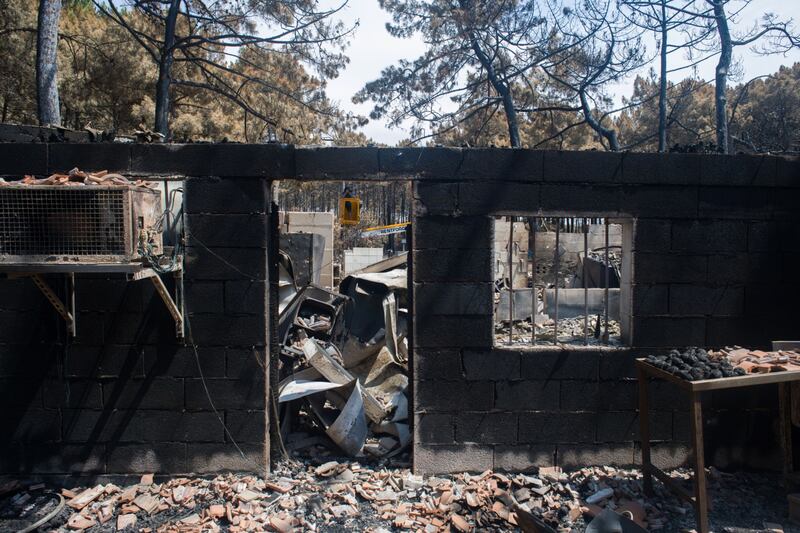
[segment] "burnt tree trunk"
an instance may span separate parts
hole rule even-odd
[[[40,0],[38,13],[36,75],[37,89],[38,119],[41,125],[61,125],[59,103],[57,71],[57,53],[59,22],[62,5],[61,0]]]
[[[659,112],[658,137],[658,151],[662,153],[667,151],[667,63],[668,21],[666,11],[666,4],[667,0],[661,0],[661,39],[660,62]]]
[[[727,84],[732,58],[733,46],[723,0],[713,0],[714,16],[717,30],[720,40],[720,56],[715,73],[715,112],[716,128],[717,150],[726,155],[729,151],[729,136],[727,116]]]
[[[180,0],[172,0],[169,9],[165,25],[165,32],[163,46],[160,52],[159,71],[156,89],[155,130],[169,140],[170,89],[172,78],[171,71],[174,60],[175,33],[180,4]]]

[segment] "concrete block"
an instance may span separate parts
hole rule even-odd
[[[496,384],[496,391],[495,408],[513,411],[553,411],[559,409],[559,396],[562,382],[557,380],[541,381],[523,380],[521,381],[501,381]]]
[[[670,154],[629,152],[624,156],[622,181],[626,183],[643,184],[673,184],[692,185],[700,182],[701,156],[696,154],[668,153]]]
[[[633,344],[638,347],[671,347],[694,346],[703,346],[705,342],[706,322],[704,318],[691,318],[677,317],[671,318],[633,317]]]
[[[66,445],[59,443],[30,445],[23,446],[20,453],[20,471],[29,474],[55,474],[88,475],[102,474],[106,472],[106,456],[107,451],[105,446],[94,444]]]
[[[698,252],[734,252],[747,250],[748,224],[744,221],[722,220],[693,220],[691,221],[674,221],[672,228],[672,249],[677,251]]]
[[[672,254],[638,253],[634,259],[633,266],[633,279],[635,284],[664,283],[682,283],[705,282],[707,278],[708,268],[708,257],[704,255]]]
[[[266,344],[266,323],[267,319],[265,316],[249,315],[234,316],[226,314],[200,314],[191,317],[192,336],[198,346],[241,346],[261,344]]]
[[[698,217],[716,219],[720,218],[737,219],[768,219],[774,214],[771,199],[778,189],[743,187],[713,186],[700,186],[698,192]]]
[[[186,443],[150,443],[148,444],[134,444],[113,446],[109,450],[107,458],[107,473],[114,474],[151,473],[156,472],[166,474],[187,473],[186,456]]]
[[[621,181],[623,172],[623,160],[628,154],[617,152],[585,151],[544,151],[544,180],[556,182],[600,183],[607,184]]]
[[[313,179],[336,178],[346,179],[367,178],[379,178],[378,149],[373,147],[355,148],[323,147],[308,147],[295,150],[296,179]]]
[[[745,294],[743,287],[712,287],[697,285],[670,285],[670,302],[669,306],[670,314],[678,316],[699,315],[730,316],[741,316],[744,310]]]
[[[59,410],[53,409],[42,409],[38,407],[30,407],[17,409],[7,408],[0,415],[0,423],[4,429],[3,435],[0,439],[0,443],[18,442],[35,443],[55,442],[61,440],[61,415]]]
[[[167,174],[182,174],[188,176],[215,176],[213,165],[214,149],[212,144],[148,144],[138,143],[130,146],[131,154],[130,171],[138,173]]]
[[[800,158],[795,157],[791,158],[787,157],[780,157],[778,159],[776,171],[776,185],[782,187],[800,187]]]
[[[247,381],[231,379],[207,379],[206,384],[209,394],[207,395],[201,379],[186,379],[186,410],[206,410],[211,408],[208,395],[212,398],[216,409],[253,410],[264,410],[266,393],[262,376],[254,376],[252,380]]]
[[[424,413],[416,416],[414,430],[415,431],[414,440],[415,444],[455,444],[455,421],[453,415],[446,413]]]
[[[493,323],[491,315],[481,316],[421,316],[417,310],[414,319],[414,334],[417,347],[428,348],[460,347],[469,348],[491,348],[493,343]]]
[[[417,309],[424,310],[425,314],[436,315],[489,315],[493,312],[494,296],[494,285],[490,283],[414,283],[414,302]]]
[[[238,443],[263,443],[268,441],[268,437],[266,427],[266,413],[262,410],[227,410],[225,414],[225,423],[233,439]],[[230,436],[225,435],[226,440],[230,440]],[[217,421],[217,426],[221,427]]]
[[[476,148],[463,151],[463,160],[459,167],[458,174],[459,179],[469,179],[499,181],[515,181],[520,182],[541,180],[543,175],[543,164],[544,152],[536,150],[497,148]]]
[[[762,155],[731,155],[703,154],[701,158],[701,184],[706,185],[741,186],[774,186],[776,177],[778,158],[774,156]]]
[[[266,215],[260,214],[229,214],[221,215],[199,214],[195,215],[189,214],[185,218],[189,244],[194,245],[191,241],[197,241],[202,246],[213,248],[219,246],[245,248],[266,248],[267,238]]]
[[[459,187],[458,183],[452,182],[433,182],[417,181],[413,183],[415,204],[414,205],[414,211],[417,216],[429,216],[436,215],[453,216],[458,213],[458,197]]]
[[[517,445],[499,445],[494,447],[494,469],[497,471],[505,471],[510,473],[514,473],[532,471],[538,471],[539,467],[551,466],[555,463],[556,445],[515,444]]]
[[[598,409],[599,387],[599,383],[595,381],[586,381],[562,380],[560,383],[560,397],[559,408],[563,411],[595,411]]]
[[[559,444],[558,449],[558,462],[561,467],[567,469],[581,468],[590,465],[600,465],[629,466],[634,464],[634,447],[632,443],[611,444],[607,443],[598,445],[574,444]]]
[[[495,349],[489,352],[485,351],[479,351],[465,350],[462,355],[464,372],[467,380],[490,380],[503,381],[519,379],[520,375],[520,356],[519,352]]]
[[[167,376],[176,378],[189,377],[199,377],[200,373],[206,377],[212,378],[225,376],[225,348],[202,346],[197,347],[197,357],[191,346],[180,346],[158,345],[145,348],[142,354],[143,361],[140,366],[145,374],[150,377],[159,376]]]
[[[48,175],[47,155],[48,145],[35,143],[0,143],[0,175],[11,177],[18,179],[27,174],[42,176]]]
[[[185,305],[186,309],[193,313],[198,313],[217,312],[225,307],[225,286],[223,282],[219,281],[191,281],[186,283],[184,288],[186,300]],[[244,284],[251,283],[251,282],[245,280]]]
[[[458,211],[465,215],[488,215],[508,213],[515,213],[520,214],[537,212],[540,202],[540,185],[535,183],[497,182],[461,182],[458,186]]]
[[[617,215],[622,205],[621,198],[622,186],[610,185],[586,185],[555,183],[544,183],[541,187],[541,195],[540,206],[543,211],[552,216],[596,216],[600,217]]]
[[[708,280],[708,284],[742,284],[751,279],[750,272],[751,264],[757,268],[757,256],[752,261],[748,254],[740,253],[731,253],[727,254],[714,254],[709,257]],[[775,266],[768,262],[767,266]]]
[[[634,227],[633,252],[667,252],[671,249],[672,231],[672,220],[654,219],[640,218],[635,221]]]
[[[403,147],[401,148],[382,148],[378,150],[381,173],[391,176],[419,176],[423,178],[434,178],[455,179],[463,160],[462,150],[458,148],[435,147],[431,148],[413,148]]]
[[[431,412],[487,411],[494,409],[494,383],[490,381],[457,381],[427,380],[423,379],[414,383],[417,405],[422,406],[427,410]]]
[[[2,378],[0,381],[0,399],[7,408],[18,407],[24,408],[31,407],[43,407],[43,392],[49,382],[43,382],[38,379]]]
[[[292,179],[295,175],[295,154],[297,150],[294,145],[278,144],[258,144],[218,143],[210,145],[212,154],[210,161],[213,166],[213,175],[223,177],[255,177],[275,179]]]
[[[532,351],[522,351],[521,356],[521,379],[541,380],[566,379],[597,380],[599,371],[599,352],[591,350],[576,350],[572,351],[555,348],[551,351],[543,348]]]
[[[264,346],[241,348],[226,348],[226,377],[245,381],[252,380],[261,380],[265,379],[265,375],[266,351]]]
[[[656,285],[648,284],[636,284],[631,286],[632,309],[632,313],[639,316],[650,315],[664,315],[668,313],[669,305],[669,286],[665,284]]]
[[[463,472],[480,473],[493,468],[494,451],[492,446],[469,444],[445,445],[429,445],[419,444],[414,446],[413,459],[413,472],[418,475],[427,475],[457,473]]]
[[[484,250],[454,250],[450,251],[427,249],[413,251],[414,275],[417,281],[424,282],[455,282],[459,281],[482,282],[490,282],[492,278],[492,255],[489,249]]]
[[[214,177],[210,178],[190,178],[185,181],[184,188],[184,209],[186,213],[191,214],[209,213],[218,214],[237,214],[266,213],[269,199],[269,186],[266,180],[255,178],[225,178]]]
[[[65,173],[76,167],[83,171],[92,172],[103,170],[126,174],[130,166],[132,145],[107,143],[89,143],[85,144],[67,143],[50,143],[48,147],[48,173]]]
[[[158,377],[144,380],[122,379],[103,383],[103,404],[106,409],[182,409],[184,405],[184,380],[167,377]]]
[[[634,216],[642,216],[658,218],[696,218],[698,213],[698,195],[696,187],[681,185],[625,185],[622,191],[619,208],[622,213]]]
[[[100,383],[92,380],[76,380],[72,379],[66,380],[48,380],[44,382],[43,389],[44,408],[74,408],[97,409],[102,408],[103,404],[103,397]]]
[[[597,415],[597,441],[603,443],[640,441],[640,426],[637,411],[621,411],[619,412],[602,412]],[[650,420],[650,441],[665,441],[672,439],[672,411],[651,411]]]
[[[252,314],[264,317],[268,296],[268,288],[265,282],[261,282],[249,280],[229,280],[224,283],[225,312],[231,314]]]
[[[658,468],[665,470],[669,470],[690,465],[691,451],[690,446],[680,443],[656,443],[651,446],[651,462]],[[635,447],[634,459],[636,464],[641,464],[641,447],[637,444]],[[708,462],[714,463],[713,459]]]
[[[615,381],[603,381],[599,383],[596,407],[599,411],[616,411],[635,410],[638,405],[638,382],[635,380],[619,380]]]
[[[595,415],[590,413],[519,413],[519,443],[544,443],[548,444],[557,443],[593,443],[595,439]]]
[[[198,474],[212,474],[226,472],[234,472],[251,473],[256,472],[263,473],[267,471],[269,467],[266,458],[268,454],[268,448],[266,444],[247,444],[239,445],[245,457],[230,443],[222,444],[201,444],[189,443],[186,448],[187,466],[187,472]]]
[[[638,355],[631,350],[614,350],[600,353],[600,381],[611,380],[615,380],[629,378],[635,378],[636,376],[634,361]]]
[[[430,216],[416,218],[413,227],[414,250],[430,249],[461,250],[483,250],[491,247],[493,237],[492,220],[489,216],[452,217]]]
[[[189,246],[186,251],[185,265],[186,269],[186,279],[191,280],[208,280],[247,279],[266,280],[266,266],[267,262],[265,250],[257,248],[243,248],[213,247],[213,254],[201,246]]]
[[[456,349],[449,350],[425,349],[416,348],[414,355],[414,371],[416,379],[425,380],[448,379],[457,381],[464,378],[460,351]]]
[[[514,444],[517,440],[517,415],[513,413],[485,412],[460,412],[455,418],[455,440],[459,443],[494,444]]]

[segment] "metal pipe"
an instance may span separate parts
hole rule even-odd
[[[588,219],[584,219],[583,228],[583,250],[582,273],[582,281],[584,289],[584,344],[588,346],[588,323],[589,319],[588,312],[588,289],[587,270],[588,248],[588,234],[589,226]]]
[[[530,242],[531,266],[532,271],[531,284],[532,311],[531,316],[531,344],[536,345],[536,333],[535,329],[536,325],[536,318],[538,303],[538,297],[536,287],[536,231],[537,219],[534,217],[529,217],[531,236]]]
[[[559,296],[559,273],[560,259],[559,255],[560,239],[560,220],[557,218],[556,225],[554,261],[554,271],[555,287],[554,296],[555,302],[554,325],[554,344],[558,344],[558,318]]]
[[[608,328],[609,314],[609,292],[610,272],[609,249],[609,223],[608,219],[605,219],[605,274],[604,303],[605,321],[603,339],[604,344],[608,344],[609,338]]]
[[[513,276],[513,233],[514,225],[513,217],[508,217],[510,222],[509,229],[508,254],[508,273],[509,285],[508,289],[509,299],[509,337],[508,341],[509,345],[513,344],[513,329],[514,307]]]

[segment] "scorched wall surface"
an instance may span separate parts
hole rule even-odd
[[[173,323],[149,284],[108,276],[78,277],[78,338],[67,343],[60,319],[29,281],[0,279],[0,399],[3,403],[0,466],[2,472],[50,473],[203,472],[259,469],[266,457],[264,360],[267,343],[267,207],[270,179],[414,180],[413,323],[414,467],[419,472],[497,469],[519,470],[542,464],[637,463],[638,428],[633,358],[656,351],[689,345],[766,345],[773,339],[798,338],[796,305],[800,292],[794,266],[800,258],[797,207],[800,196],[800,166],[797,161],[767,156],[562,152],[492,149],[306,148],[272,145],[160,145],[1,143],[0,176],[43,175],[72,168],[186,176],[187,310],[210,395],[247,458],[242,460],[208,404],[192,350],[175,341]],[[547,348],[516,350],[492,347],[492,214],[545,213],[633,217],[632,346],[628,348]],[[767,386],[743,395],[713,395],[707,431],[709,461],[722,466],[739,463],[773,466],[777,437],[773,425],[778,392]],[[652,399],[654,459],[663,466],[683,462],[689,434],[685,407],[673,390],[657,385]],[[59,277],[48,280],[60,291]]]

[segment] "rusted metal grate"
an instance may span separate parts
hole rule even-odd
[[[55,188],[35,187],[1,187],[0,192],[0,255],[23,256],[92,256],[121,255],[126,253],[125,224],[125,189],[60,187]]]

